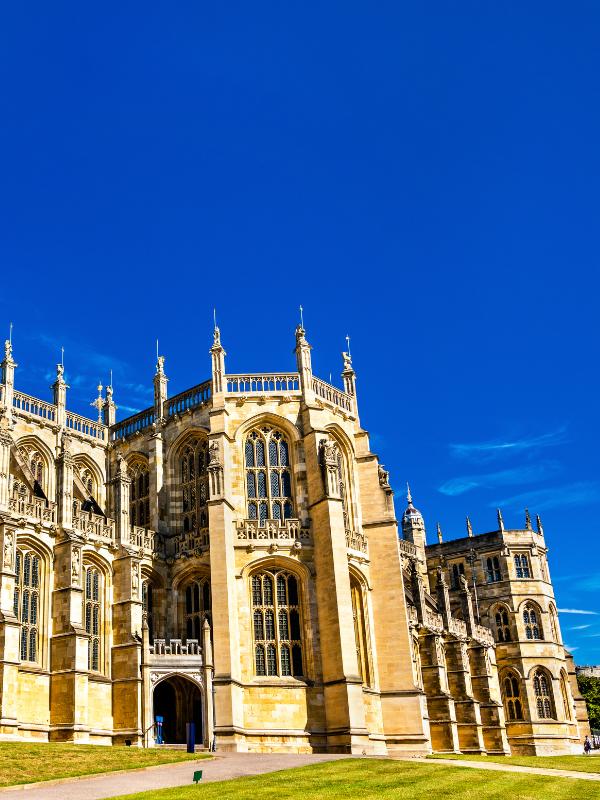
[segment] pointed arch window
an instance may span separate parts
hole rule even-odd
[[[89,636],[88,647],[88,669],[95,672],[101,672],[103,660],[102,644],[103,626],[103,605],[102,601],[103,591],[102,573],[99,568],[93,565],[86,565],[85,570],[84,603],[85,629]]]
[[[523,707],[520,689],[520,682],[519,678],[516,674],[511,672],[506,675],[502,682],[502,688],[504,699],[505,711],[508,721],[517,721],[523,719]]]
[[[460,578],[465,576],[465,567],[464,562],[460,561],[462,562],[452,564],[451,580],[452,588],[460,588]]]
[[[277,572],[265,571],[251,576],[251,587],[255,670],[257,676],[280,676],[301,677],[304,673],[303,665],[300,602],[298,579],[291,573],[283,571]]]
[[[34,495],[45,497],[46,481],[47,476],[46,471],[45,462],[40,452],[30,445],[25,445],[19,448],[19,450],[21,456],[27,465],[34,480],[34,484],[33,491]]]
[[[282,432],[267,425],[250,432],[245,441],[244,454],[246,477],[247,511],[249,519],[258,521],[262,528],[268,520],[282,521],[293,517],[293,509],[292,486],[289,442]]]
[[[371,679],[370,660],[364,598],[362,587],[358,580],[351,574],[351,595],[354,627],[357,659],[360,672],[364,685],[371,686]]]
[[[533,682],[537,714],[538,718],[543,719],[550,719],[554,718],[553,703],[551,693],[551,685],[548,676],[544,670],[538,669],[534,675]]]
[[[418,639],[416,636],[412,636],[412,650],[413,672],[416,687],[423,688],[422,661],[421,663],[420,647]]]
[[[531,571],[528,556],[525,554],[514,554],[514,560],[516,575],[517,578],[522,579],[527,579],[531,577]]]
[[[552,605],[550,605],[549,610],[549,614],[551,637],[552,641],[560,644],[561,640],[559,630],[559,626],[557,613],[555,607]]]
[[[134,526],[147,527],[150,525],[150,505],[149,500],[150,488],[149,484],[150,480],[149,465],[144,462],[136,461],[129,467],[129,474],[131,479],[130,492],[130,524]]]
[[[497,556],[495,556],[486,558],[486,578],[488,583],[498,582],[502,580],[500,565],[499,560]]]
[[[183,532],[195,536],[204,533],[208,538],[208,502],[209,496],[208,479],[209,445],[207,437],[192,439],[184,448],[181,455],[179,464],[182,495],[182,512],[181,519]]]
[[[543,640],[539,609],[531,603],[527,603],[523,611],[523,619],[525,630],[526,639],[531,640]]]
[[[495,624],[496,640],[498,642],[507,642],[511,641],[510,623],[509,612],[506,606],[497,606],[494,617]]]
[[[20,661],[25,662],[39,663],[40,659],[39,644],[41,564],[40,557],[33,552],[22,549],[17,549],[16,554],[15,570],[16,574],[13,601],[13,611],[21,626],[20,635]]]
[[[203,577],[194,580],[185,587],[185,627],[187,639],[196,639],[200,645],[202,642],[202,630],[205,619],[211,620],[211,596],[210,579],[207,577]]]
[[[149,640],[151,644],[154,639],[154,593],[152,583],[148,580],[144,580],[142,583],[142,600],[143,612],[148,626]]]

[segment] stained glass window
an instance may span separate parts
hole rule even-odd
[[[255,645],[255,670],[257,675],[303,676],[303,671],[298,582],[295,576],[287,572],[270,573],[264,572],[251,577],[251,591],[253,611],[253,629]]]
[[[13,601],[13,612],[21,624],[20,639],[20,660],[37,663],[40,659],[39,648],[39,615],[40,593],[40,558],[34,553],[18,549],[16,553],[15,570],[16,574]]]
[[[266,426],[249,433],[244,447],[248,509],[248,519],[259,520],[259,525],[264,526],[267,520],[284,520],[292,517],[292,485],[289,461],[289,445],[281,431]]]

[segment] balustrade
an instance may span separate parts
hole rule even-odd
[[[82,533],[84,536],[108,543],[114,543],[115,539],[115,524],[114,520],[92,512],[93,511],[84,511],[75,504],[72,523],[74,529]]]
[[[203,528],[196,531],[189,531],[180,533],[174,540],[176,557],[193,553],[199,555],[208,549],[210,545],[209,528]]]
[[[353,397],[326,382],[313,376],[312,383],[312,387],[315,395],[323,400],[348,412],[353,412]]]
[[[199,406],[208,402],[211,396],[212,390],[212,381],[207,381],[170,398],[165,403],[166,411],[163,412],[166,418],[170,417],[174,415]]]
[[[265,373],[267,374],[231,375],[226,375],[226,386],[227,393],[244,395],[255,394],[279,394],[298,393],[300,390],[299,373]]]
[[[68,429],[85,437],[98,441],[104,442],[108,440],[108,430],[106,426],[99,422],[95,422],[89,419],[76,414],[72,412],[67,411],[65,415],[65,425]]]
[[[43,401],[20,392],[15,391],[13,395],[13,405],[14,409],[21,413],[43,419],[49,422],[55,422],[57,409],[55,405]]]
[[[156,656],[193,656],[200,657],[202,653],[201,646],[197,639],[189,639],[185,640],[179,639],[154,639],[154,643],[149,646],[150,654]]]
[[[237,537],[238,542],[244,543],[253,542],[299,542],[305,544],[309,543],[311,539],[310,532],[307,527],[303,527],[299,519],[276,520],[266,520],[261,524],[256,520],[245,519],[236,523]]]
[[[112,441],[123,439],[145,429],[153,424],[155,420],[155,412],[153,406],[112,426],[110,430],[110,437]]]
[[[449,621],[449,632],[454,635],[462,638],[467,636],[467,630],[465,622],[461,620],[451,617]]]
[[[153,530],[147,528],[136,526],[131,526],[128,535],[128,540],[126,543],[144,552],[144,554],[151,555],[162,551],[162,544],[161,537]]]
[[[441,615],[426,609],[424,615],[424,622],[425,626],[438,633],[443,631],[443,621]]]
[[[487,628],[475,623],[473,633],[473,638],[480,642],[480,643],[490,647],[494,645],[494,638],[492,632]]]
[[[417,558],[417,548],[413,543],[403,539],[398,539],[398,545],[401,553],[406,556],[413,559]]]
[[[51,523],[56,523],[56,503],[44,499],[33,496],[31,492],[24,490],[21,484],[20,488],[16,486],[12,495],[9,499],[9,510],[15,514],[26,517],[32,518],[40,522]]]
[[[354,531],[346,530],[346,544],[348,549],[354,550],[364,554],[368,553],[368,540],[365,534]]]

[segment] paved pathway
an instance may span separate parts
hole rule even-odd
[[[596,781],[600,781],[600,762],[598,766],[599,773],[588,773],[579,771],[543,768],[520,766],[508,763],[503,763],[488,761],[480,761],[460,760],[436,758],[437,759],[419,759],[419,761],[425,761],[429,764],[439,764],[447,766],[455,766],[496,771],[518,772],[545,776],[573,778]],[[410,759],[398,758],[397,760],[416,760]]]
[[[55,783],[48,782],[26,788],[12,787],[0,790],[1,800],[102,800],[124,794],[192,784],[193,772],[199,769],[203,771],[203,783],[259,774],[347,757],[342,755],[314,754],[266,754],[222,753],[211,759],[183,762],[80,779],[71,779]]]

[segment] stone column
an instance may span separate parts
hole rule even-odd
[[[18,364],[12,359],[12,346],[10,340],[5,340],[5,355],[3,360],[0,365],[1,371],[1,387],[2,393],[0,396],[2,401],[1,406],[5,416],[10,423],[12,417],[14,390],[14,371]]]
[[[205,721],[204,744],[208,749],[212,748],[214,732],[214,715],[213,692],[213,673],[214,669],[210,626],[206,618],[203,625],[203,672],[205,692]]]
[[[10,481],[10,452],[12,441],[12,437],[8,430],[3,424],[4,420],[0,421],[0,510],[8,510],[9,505],[10,489],[9,485]]]
[[[355,640],[344,515],[337,476],[337,445],[326,438],[326,434],[313,429],[304,439],[308,480],[308,499],[311,512],[314,547],[315,583],[319,624],[321,635],[321,654],[327,745],[330,751],[352,753],[372,750],[372,745],[368,738],[362,690],[362,678],[359,667]],[[336,472],[333,478],[334,462]]]
[[[129,510],[131,478],[129,477],[126,460],[119,453],[117,456],[117,467],[116,474],[112,481],[114,495],[116,524],[117,541],[125,546],[129,545],[130,539],[130,529]]]
[[[56,461],[57,471],[57,500],[58,524],[63,528],[71,529],[73,524],[73,492],[74,470],[73,459],[70,449],[70,438],[64,431],[61,438],[61,452]]]
[[[52,596],[53,634],[50,642],[52,671],[50,679],[50,721],[52,729],[50,739],[57,741],[87,741],[89,736],[88,713],[88,652],[89,636],[85,630],[83,616],[82,549],[80,540],[63,531],[61,540],[54,547],[54,588]]]
[[[153,530],[158,532],[162,528],[165,533],[167,529],[165,520],[161,524],[160,514],[164,475],[164,445],[162,424],[157,421],[155,431],[150,438],[150,450],[149,454],[150,474],[150,525]]]
[[[1,615],[0,628],[0,735],[13,736],[17,734],[18,718],[18,669],[20,662],[20,624],[14,614],[13,605],[15,582],[15,556],[17,523],[6,517],[0,517],[0,552],[2,556],[0,578],[0,611]]]
[[[64,380],[64,368],[63,364],[57,364],[57,375],[55,383],[51,387],[53,391],[53,401],[57,408],[55,424],[61,428],[65,427],[66,417],[66,391],[69,387]]]

